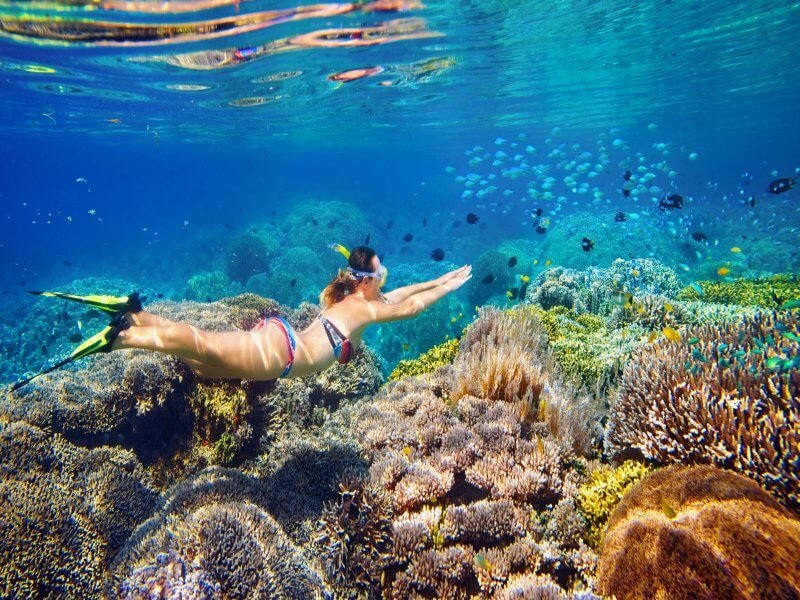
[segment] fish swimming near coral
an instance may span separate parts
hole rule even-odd
[[[662,329],[662,333],[664,334],[665,338],[672,342],[677,343],[681,342],[681,336],[679,332],[673,328],[667,327]]]
[[[780,178],[773,181],[769,184],[767,188],[767,192],[774,195],[780,194],[789,191],[797,182],[797,177],[793,177],[791,178]]]
[[[675,209],[681,209],[683,206],[683,197],[678,194],[673,194],[664,197],[659,201],[658,206],[659,210],[664,211],[671,211]]]
[[[513,256],[509,258],[508,262],[508,266],[512,268],[516,265],[518,261],[516,256]]]
[[[438,262],[443,260],[443,259],[445,255],[444,251],[440,248],[436,248],[431,252],[430,256],[433,260]]]
[[[614,216],[614,222],[626,222],[627,218],[624,212],[620,211],[617,211]]]
[[[469,224],[477,224],[480,218],[479,216],[474,213],[468,213],[466,216],[466,222]]]
[[[581,247],[584,252],[588,252],[592,250],[595,246],[595,242],[590,239],[584,236],[581,242]]]

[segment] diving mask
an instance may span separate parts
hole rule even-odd
[[[373,272],[362,271],[354,269],[351,267],[346,268],[350,276],[362,278],[367,277],[377,279],[379,282],[379,287],[383,287],[386,282],[388,271],[385,266],[381,265],[377,271]]]

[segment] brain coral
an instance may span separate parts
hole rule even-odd
[[[600,593],[621,599],[636,598],[707,599],[726,598],[797,598],[800,594],[800,524],[750,479],[709,466],[687,468],[675,466],[660,470],[640,481],[625,497],[611,517],[608,532],[604,538],[597,579],[597,588]]]
[[[259,482],[236,471],[211,468],[176,486],[167,493],[163,501],[164,508],[138,528],[113,563],[107,593],[114,596],[143,597],[158,593],[155,586],[161,585],[159,578],[141,576],[155,571],[166,561],[183,566],[184,571],[172,582],[178,586],[190,586],[194,589],[219,591],[220,597],[233,598],[267,597],[272,598],[312,598],[321,593],[321,579],[304,562],[298,549],[289,541],[276,521],[264,510],[265,498]]]
[[[106,568],[110,560],[136,525],[155,508],[157,495],[153,489],[141,481],[146,480],[141,466],[130,452],[107,448],[84,450],[67,442],[62,436],[50,434],[24,423],[0,424],[0,496],[4,508],[0,512],[0,597],[76,598],[100,596]]]
[[[703,326],[687,331],[681,344],[664,339],[646,346],[626,365],[617,398],[613,404],[606,437],[606,450],[613,455],[626,455],[633,449],[660,463],[711,463],[736,470],[755,479],[789,506],[800,508],[800,348],[798,344],[800,322],[794,313],[760,314],[731,327]]]

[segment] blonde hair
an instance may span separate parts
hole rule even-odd
[[[360,282],[350,274],[347,270],[339,269],[337,276],[324,288],[319,297],[320,304],[324,309],[342,301],[348,295],[353,293]]]

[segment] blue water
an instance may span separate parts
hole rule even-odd
[[[24,307],[24,289],[57,288],[84,277],[119,277],[179,301],[191,276],[216,269],[235,235],[272,223],[279,229],[293,210],[329,200],[349,201],[369,225],[340,243],[355,245],[367,236],[389,265],[435,269],[428,253],[441,246],[448,264],[465,264],[508,240],[526,239],[542,246],[542,258],[566,267],[605,266],[615,257],[654,257],[677,269],[688,282],[722,265],[730,246],[741,245],[748,259],[736,276],[797,270],[798,189],[776,197],[764,193],[770,180],[794,175],[799,166],[797,110],[800,84],[795,76],[800,46],[800,5],[780,2],[644,2],[474,2],[436,2],[405,12],[363,12],[278,24],[260,31],[183,43],[95,46],[7,35],[0,42],[0,70],[3,76],[0,205],[0,303]],[[412,29],[436,36],[362,47],[310,48],[252,57],[211,70],[188,69],[187,54],[248,52],[319,29],[384,27],[393,19],[415,19]],[[178,14],[73,9],[60,11],[61,17],[120,23],[173,23],[242,16],[289,6],[272,2],[244,2],[236,6]],[[592,233],[597,252],[559,252],[545,244],[569,215],[608,221],[616,210],[637,214],[647,233],[628,225]],[[642,164],[660,190],[633,199],[620,196],[624,167]],[[3,3],[4,31],[12,20],[26,16],[53,17],[53,4]],[[307,230],[283,231],[279,248],[268,257],[267,275],[287,248],[306,245]],[[691,199],[682,211],[664,214],[654,209],[657,198],[675,191]],[[499,189],[485,197],[465,196],[465,177],[472,173]],[[329,80],[334,73],[380,66],[382,73],[344,84]],[[538,207],[553,223],[551,234],[536,236],[530,211]],[[687,237],[697,229],[708,233],[710,243],[697,258]],[[502,150],[509,156],[495,167],[493,157],[471,166],[470,158]],[[464,223],[467,211],[481,215],[480,228]],[[540,187],[549,175],[556,179],[550,199]],[[523,165],[519,178],[502,175],[512,164]],[[583,162],[598,174],[590,180],[578,171]],[[574,173],[585,189],[562,178]],[[761,242],[749,248],[741,235]]]

